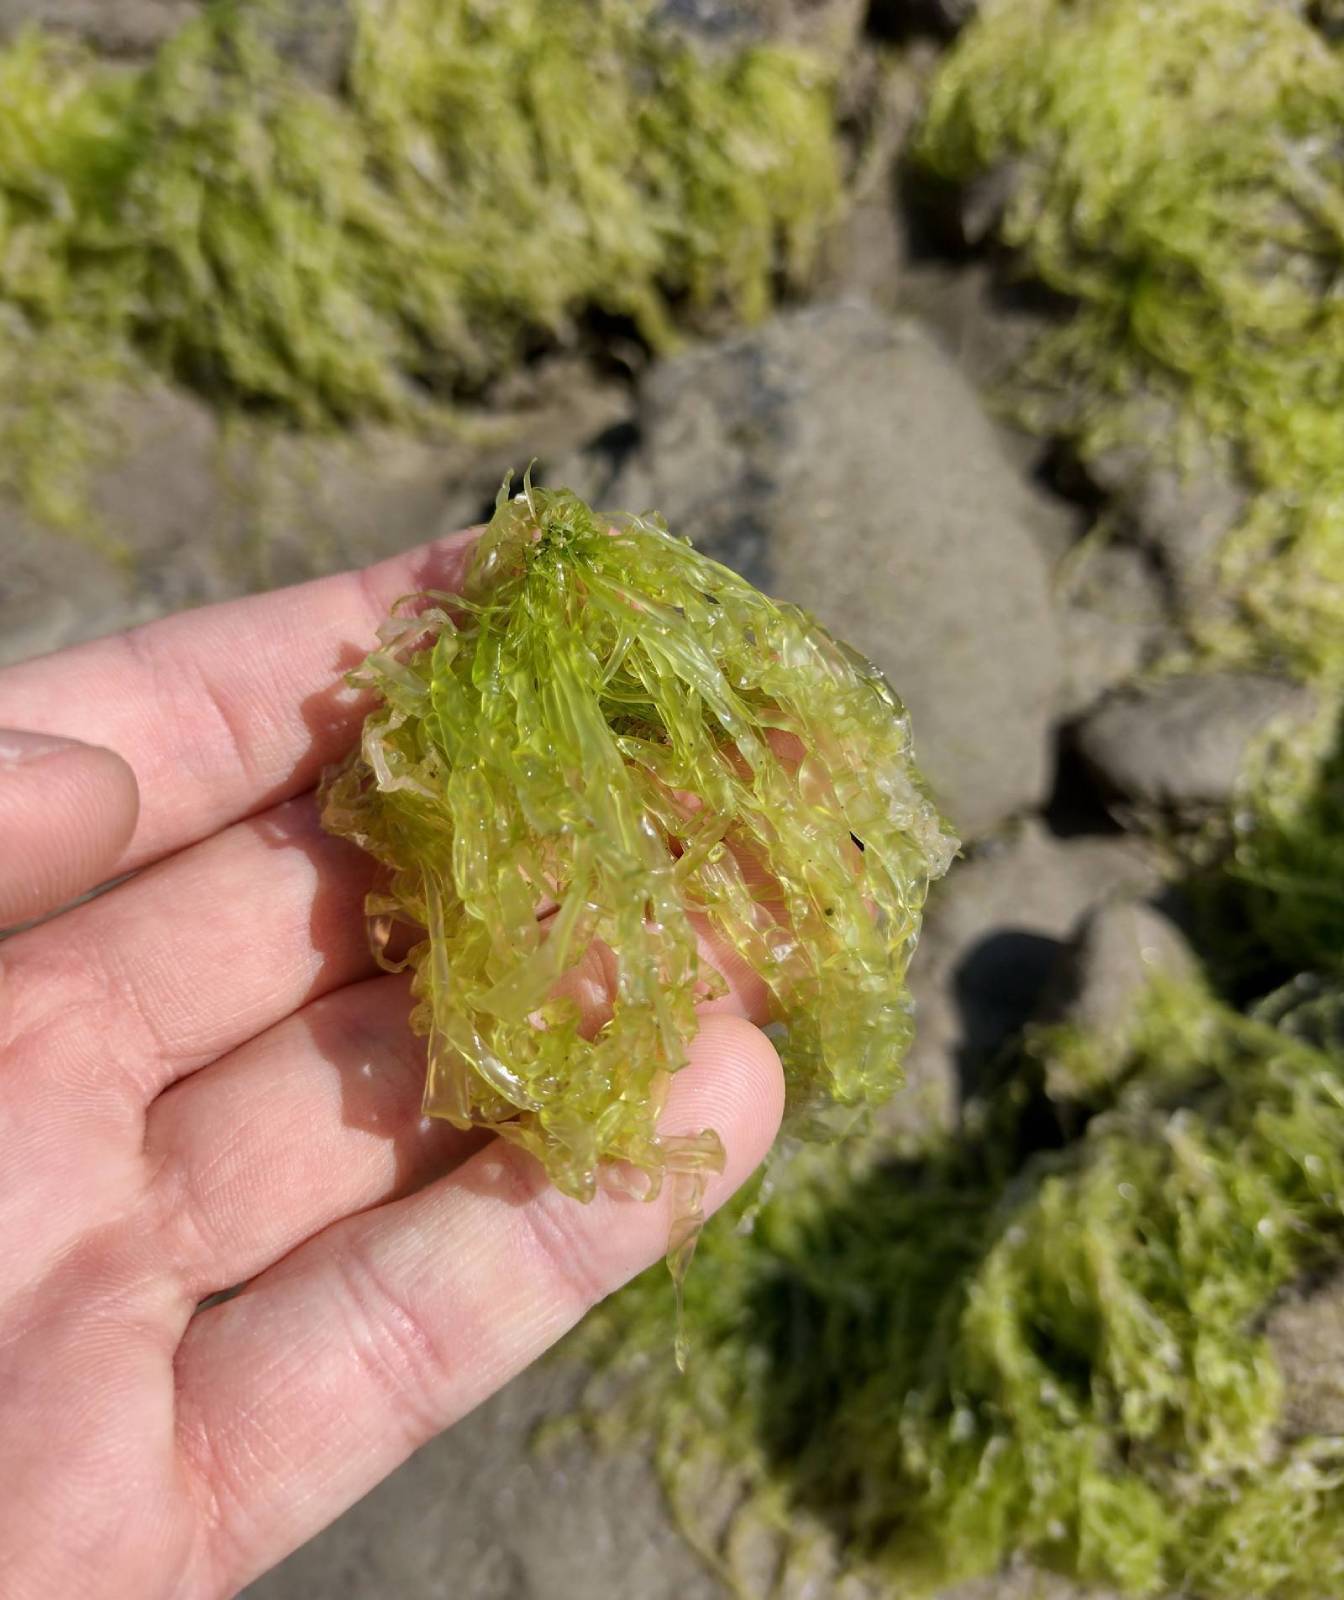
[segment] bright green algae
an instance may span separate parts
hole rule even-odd
[[[750,47],[711,62],[651,23],[642,0],[354,0],[354,43],[342,93],[324,92],[279,57],[268,40],[268,0],[217,0],[141,70],[112,69],[60,41],[32,32],[0,54],[0,455],[0,468],[53,521],[78,520],[80,460],[96,437],[89,411],[109,382],[150,368],[188,382],[220,406],[248,407],[306,427],[372,418],[414,421],[451,397],[477,388],[540,341],[569,337],[589,309],[628,319],[656,349],[672,341],[678,321],[715,307],[749,319],[766,311],[777,285],[802,281],[840,193],[828,87],[815,60],[781,46]]]
[[[788,1123],[803,1132],[835,1110],[880,1102],[896,1087],[911,1021],[904,979],[929,878],[944,871],[953,848],[913,769],[907,717],[879,674],[798,609],[772,601],[647,518],[598,518],[569,492],[531,488],[501,503],[473,555],[462,593],[392,624],[385,643],[352,678],[380,695],[356,753],[325,787],[325,826],[362,844],[390,868],[390,883],[369,908],[424,930],[412,953],[416,1028],[430,1040],[426,1109],[462,1125],[487,1125],[537,1155],[564,1192],[589,1199],[604,1168],[628,1163],[656,1186],[664,1171],[700,1171],[720,1158],[717,1137],[665,1138],[655,1128],[670,1076],[685,1064],[698,1004],[722,986],[698,954],[697,935],[712,930],[765,982],[786,1077]],[[579,971],[611,993],[609,1019],[586,1013],[566,975]]]
[[[1192,884],[1206,938],[1218,952],[1220,965],[1234,982],[1259,969],[1282,972],[1310,971],[1336,983],[1344,979],[1344,713],[1340,713],[1323,751],[1320,738],[1299,738],[1246,790],[1226,827],[1216,834],[1210,862],[1195,874]]]
[[[1206,884],[1212,955],[1253,994],[1297,971],[1244,1014],[1200,983],[1155,985],[1109,1044],[1066,1027],[1031,1030],[952,1138],[919,1160],[900,1159],[881,1137],[806,1154],[772,1171],[768,1189],[707,1226],[685,1299],[695,1358],[679,1380],[661,1357],[671,1312],[664,1284],[646,1277],[603,1309],[577,1341],[594,1374],[587,1425],[618,1445],[650,1439],[674,1510],[695,1545],[750,1600],[802,1592],[917,1595],[993,1571],[1012,1556],[1123,1592],[1266,1600],[1319,1600],[1344,1590],[1344,1446],[1338,1438],[1293,1438],[1282,1429],[1284,1383],[1263,1325],[1281,1292],[1344,1261],[1344,999],[1339,882],[1344,838],[1344,739],[1254,776],[1223,845],[1227,855]]]
[[[1222,580],[1239,613],[1237,628],[1213,627],[1204,640],[1221,653],[1280,654],[1308,674],[1344,663],[1344,455],[1338,432],[1344,401],[1344,303],[1337,290],[1344,259],[1344,154],[1336,134],[1344,115],[1344,52],[1309,22],[1306,7],[1274,0],[988,0],[936,76],[919,159],[959,183],[1012,164],[1016,181],[1000,233],[1027,271],[1077,307],[1012,382],[1027,418],[1073,438],[1085,457],[1125,438],[1153,409],[1133,402],[1157,396],[1169,406],[1177,424],[1136,442],[1179,459],[1202,438],[1220,441],[1251,488],[1249,509],[1226,545]]]
[[[1039,1153],[1040,1081],[1020,1073],[965,1138],[921,1163],[896,1163],[873,1148],[819,1153],[782,1172],[747,1233],[729,1217],[708,1225],[686,1293],[695,1357],[680,1379],[658,1357],[669,1327],[664,1285],[644,1279],[586,1329],[580,1346],[598,1370],[591,1425],[615,1440],[650,1437],[674,1507],[691,1537],[744,1595],[783,1594],[817,1571],[867,1580],[858,1593],[920,1594],[994,1570],[1012,1554],[1127,1593],[1320,1598],[1344,1585],[1344,1449],[1336,1438],[1285,1443],[1276,1431],[1283,1384],[1259,1325],[1275,1294],[1305,1272],[1344,1255],[1344,1055],[1240,1015],[1198,991],[1157,990],[1138,1018],[1119,1096],[1073,1144]],[[777,1547],[777,1589],[751,1576],[763,1540]],[[1048,1070],[1051,1040],[1035,1043]]]

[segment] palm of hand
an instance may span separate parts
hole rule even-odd
[[[231,1593],[324,1525],[425,1441],[497,1388],[610,1291],[660,1254],[668,1212],[605,1194],[586,1209],[558,1196],[516,1150],[419,1119],[424,1050],[408,1031],[405,981],[373,974],[359,915],[370,867],[355,850],[320,833],[310,790],[321,768],[352,740],[364,706],[328,688],[397,595],[427,580],[449,587],[465,544],[461,538],[379,568],[193,614],[0,672],[0,727],[42,729],[42,736],[0,733],[0,926],[33,916],[116,874],[133,873],[120,887],[0,943],[0,1592],[14,1600],[57,1595],[212,1596]],[[730,1167],[708,1198],[719,1204],[759,1160],[776,1128],[783,1088],[771,1046],[748,1021],[761,997],[729,969],[730,993],[705,1021],[664,1120],[674,1132],[715,1125],[725,1137]],[[199,1311],[205,1297],[243,1282],[242,1293]],[[586,1003],[604,1000],[582,973]]]

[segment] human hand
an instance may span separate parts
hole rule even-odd
[[[518,1149],[420,1119],[424,1048],[409,1032],[407,980],[375,974],[362,929],[369,859],[319,830],[312,789],[321,769],[354,741],[366,704],[338,685],[400,593],[455,585],[469,535],[367,570],[181,616],[0,672],[0,927],[29,920],[122,873],[127,882],[0,943],[0,1593],[10,1600],[227,1595],[276,1562],[543,1351],[593,1304],[663,1253],[669,1209],[605,1194],[586,1207],[558,1195]],[[722,952],[709,951],[730,981],[706,1017],[662,1120],[670,1133],[717,1127],[727,1148],[727,1172],[710,1183],[707,1206],[720,1204],[761,1159],[776,1131],[784,1094],[774,1049],[749,1020],[763,994]],[[585,1004],[603,1005],[601,970],[583,981]],[[246,1280],[239,1295],[198,1311],[202,1298]]]

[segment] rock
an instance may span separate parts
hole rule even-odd
[[[1126,1027],[1137,1000],[1156,976],[1178,981],[1193,975],[1199,965],[1184,935],[1168,917],[1140,899],[1123,898],[1099,904],[1086,914],[1059,958],[1040,1014],[1043,1021],[1067,1021],[1107,1037]]]
[[[463,422],[453,437],[430,438],[383,428],[355,437],[311,437],[263,429],[221,429],[213,413],[188,394],[157,383],[116,397],[119,440],[112,458],[93,473],[91,496],[98,528],[79,534],[60,533],[35,523],[13,499],[0,496],[0,665],[146,621],[170,611],[368,563],[482,518],[506,470],[522,471],[534,449],[562,450],[627,415],[627,391],[571,370],[538,377],[510,411]]]
[[[0,498],[0,562],[6,578],[0,593],[0,665],[148,620],[164,612],[222,597],[230,591],[214,547],[223,539],[224,502],[216,477],[218,430],[210,411],[186,396],[156,386],[117,403],[119,459],[95,474],[91,497],[97,526],[84,536],[57,532],[33,522],[11,498]]]
[[[1070,717],[1083,713],[1107,692],[1129,682],[1173,643],[1175,637],[1164,585],[1149,556],[1131,545],[1111,541],[1097,546],[1081,545],[1063,567],[1058,582],[1058,617],[1065,670],[1062,709]]]
[[[884,1114],[885,1125],[906,1133],[953,1124],[963,1088],[975,1084],[982,1067],[1035,1014],[1070,936],[1089,910],[1115,895],[1152,893],[1159,885],[1154,862],[1135,843],[1120,837],[1059,840],[1032,820],[1008,838],[984,845],[933,891],[910,976],[915,1002],[916,1040],[907,1063],[907,1085]]]
[[[1315,697],[1303,686],[1275,677],[1246,673],[1172,676],[1143,689],[1113,696],[1084,718],[1075,732],[1079,751],[1110,792],[1123,800],[1153,807],[1198,809],[1230,802],[1256,740],[1271,729],[1304,723],[1317,711]]]
[[[1344,0],[1314,0],[1308,9],[1308,15],[1313,24],[1323,32],[1327,39],[1334,41],[1344,38]]]
[[[933,12],[936,18],[949,28],[958,28],[969,22],[979,9],[979,0],[924,0],[924,4]]]
[[[141,57],[149,54],[203,8],[204,0],[33,0],[0,0],[0,39],[7,38],[29,23],[78,36],[101,53],[123,57]]]
[[[1281,1427],[1287,1438],[1344,1434],[1344,1272],[1338,1272],[1320,1282],[1301,1287],[1272,1311],[1266,1325],[1266,1334],[1285,1383]]]
[[[652,370],[639,392],[639,446],[622,460],[600,452],[586,463],[567,461],[546,475],[553,483],[576,471],[582,486],[614,509],[658,509],[671,526],[772,593],[801,602],[881,667],[911,710],[920,762],[956,826],[968,837],[1040,802],[1048,791],[1051,766],[1050,731],[1060,687],[1061,665],[1044,557],[1030,529],[1026,494],[974,392],[939,348],[915,325],[886,318],[864,303],[844,301],[779,316],[756,331],[690,351]]]
[[[0,41],[29,23],[77,36],[102,55],[133,60],[144,59],[206,7],[206,0],[0,0]],[[317,83],[334,88],[342,78],[353,34],[352,0],[285,0],[259,19],[281,55]]]
[[[959,218],[962,235],[966,243],[973,246],[981,246],[999,229],[1023,180],[1023,167],[1020,161],[1008,160],[990,168],[964,185],[959,195]]]
[[[284,0],[271,18],[261,19],[280,55],[301,71],[311,81],[323,87],[336,89],[344,79],[355,35],[353,0]]]
[[[829,232],[823,244],[818,279],[818,292],[827,297],[860,296],[885,311],[896,310],[907,247],[899,213],[884,188],[861,197],[848,206],[844,215]]]
[[[1042,335],[1058,324],[1055,307],[1026,285],[1005,285],[989,261],[975,260],[963,265],[948,261],[940,251],[917,251],[907,264],[901,284],[901,308],[928,324],[974,385],[987,390],[1004,383]],[[960,195],[956,196],[955,230],[960,232]]]
[[[766,40],[802,45],[836,62],[848,55],[861,37],[866,9],[865,0],[659,0],[654,22],[704,50],[733,50]],[[209,0],[0,0],[0,40],[30,23],[77,36],[103,55],[134,60],[147,58],[176,31],[206,8]],[[354,0],[280,0],[259,19],[282,56],[324,87],[337,88],[344,75],[354,28]]]
[[[1060,953],[1043,992],[1035,1020],[1052,1025],[1065,1024],[1077,1031],[1077,1049],[1050,1055],[1047,1070],[1047,1091],[1055,1101],[1077,1101],[1109,1083],[1125,1060],[1140,1000],[1156,977],[1177,981],[1195,977],[1199,963],[1182,933],[1170,919],[1140,897],[1124,896],[1104,902],[1087,912]]]
[[[733,48],[768,40],[800,44],[835,59],[848,53],[857,41],[862,30],[866,9],[865,0],[660,0],[653,12],[655,24],[678,34],[700,49]]]
[[[1035,284],[1004,281],[987,259],[956,263],[945,258],[946,245],[932,248],[918,239],[927,222],[914,224],[915,242],[908,244],[894,296],[896,309],[923,322],[978,393],[989,396],[1012,394],[1014,376],[1039,340],[1059,325],[1066,315],[1064,302]],[[1024,517],[1052,564],[1066,556],[1087,529],[1089,518],[1078,504],[1044,486],[1041,469],[1049,453],[1041,439],[1052,432],[1053,412],[1042,411],[1041,425],[1030,432],[1021,427],[1002,425],[998,428],[999,443],[1024,480],[1018,493]],[[958,212],[956,230],[962,226]]]
[[[1215,563],[1223,540],[1243,518],[1249,498],[1224,442],[1209,440],[1189,445],[1178,464],[1162,458],[1155,446],[1175,437],[1178,419],[1173,406],[1149,398],[1136,403],[1122,429],[1128,441],[1088,459],[1086,473],[1101,490],[1113,498],[1121,515],[1131,524],[1134,538],[1154,556],[1167,576],[1178,604],[1187,612],[1204,613],[1219,605]]]
[[[1086,1587],[1060,1575],[1041,1570],[1023,1561],[1013,1560],[1004,1572],[987,1577],[967,1581],[939,1592],[934,1600],[1121,1600],[1114,1591]]]
[[[824,235],[813,289],[817,300],[859,296],[885,311],[895,311],[911,246],[906,216],[900,202],[900,160],[926,100],[929,63],[918,60],[915,49],[881,56],[872,51],[857,53],[838,84],[837,121],[848,130],[862,157],[842,213]]]
[[[674,1528],[648,1463],[632,1453],[595,1454],[578,1443],[538,1448],[532,1439],[538,1422],[573,1405],[580,1373],[556,1361],[530,1369],[455,1428],[428,1445],[331,1527],[247,1590],[248,1600],[368,1600],[375,1595],[417,1600],[614,1600],[725,1600],[725,1592]]]

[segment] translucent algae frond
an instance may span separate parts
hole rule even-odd
[[[597,517],[568,491],[529,489],[499,506],[476,549],[461,597],[391,625],[385,645],[352,677],[382,694],[357,751],[325,787],[325,825],[356,840],[392,869],[389,888],[369,908],[425,930],[413,952],[416,1027],[430,1039],[426,1108],[461,1125],[487,1125],[536,1154],[567,1194],[591,1197],[603,1164],[628,1163],[656,1187],[665,1171],[701,1171],[719,1159],[716,1137],[661,1138],[655,1124],[671,1074],[684,1065],[699,1002],[721,983],[698,953],[697,936],[708,932],[757,972],[771,995],[794,1126],[831,1107],[877,1102],[895,1088],[911,1024],[904,977],[929,879],[944,870],[953,848],[912,767],[907,717],[878,673],[794,606],[777,604],[649,519]],[[598,973],[611,1002],[606,1016],[579,1005],[566,973]]]

